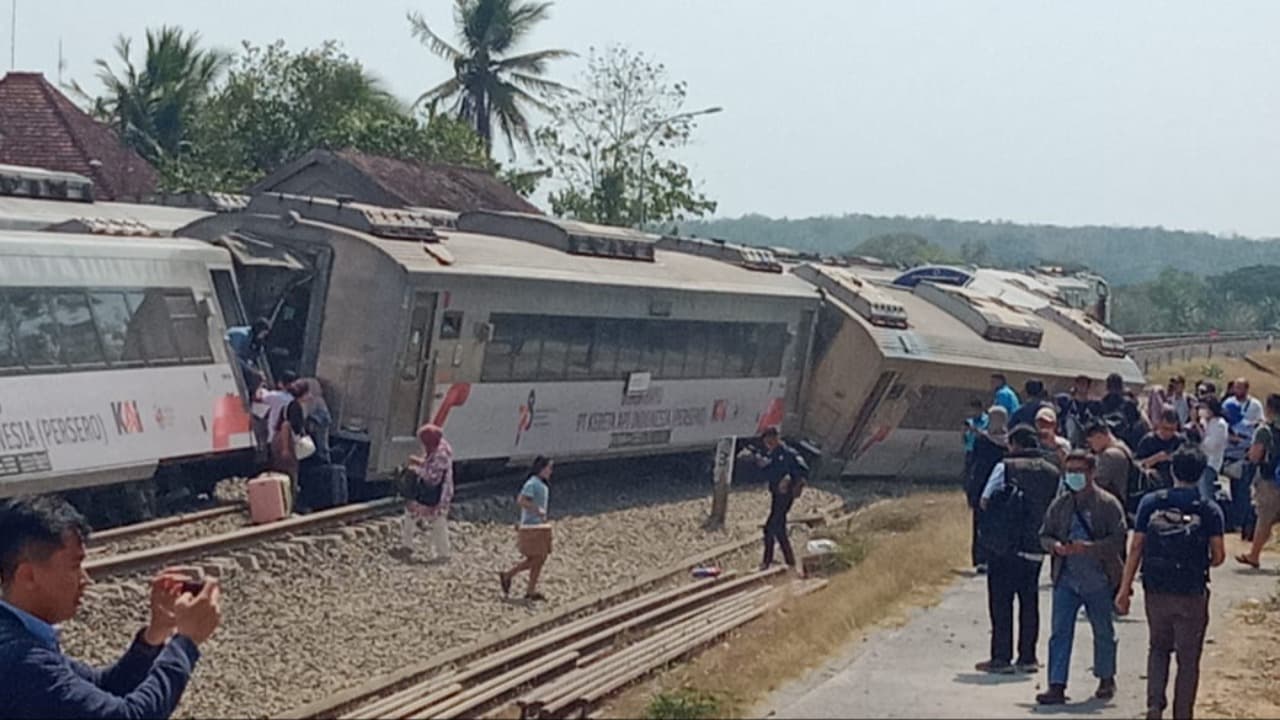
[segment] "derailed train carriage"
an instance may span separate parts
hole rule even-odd
[[[1026,379],[1042,379],[1050,393],[1067,390],[1074,377],[1085,375],[1096,381],[1118,372],[1130,386],[1144,382],[1140,369],[1126,353],[1123,341],[1096,318],[1106,314],[1106,288],[1101,279],[950,268],[922,268],[898,274],[879,268],[840,267],[814,263],[797,266],[793,271],[823,291],[824,301],[813,349],[802,424],[792,432],[808,439],[824,454],[823,474],[866,477],[953,478],[963,465],[962,428],[973,398],[991,403],[990,374],[1001,371],[1019,391]]]
[[[330,200],[267,194],[254,197],[244,212],[213,215],[180,230],[181,234],[221,243],[231,250],[249,313],[277,319],[266,348],[273,368],[317,376],[324,384],[351,477],[386,475],[418,449],[414,430],[427,420],[443,426],[464,469],[488,470],[543,454],[580,459],[707,449],[722,435],[752,435],[768,424],[798,425],[807,352],[820,298],[812,286],[785,272],[769,253],[696,240],[670,238],[537,216],[495,212],[425,213]]]

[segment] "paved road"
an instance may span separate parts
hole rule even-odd
[[[1117,623],[1119,694],[1108,704],[1091,698],[1098,682],[1091,675],[1092,637],[1082,611],[1078,620],[1066,706],[1037,707],[1033,698],[1046,684],[1045,671],[1032,675],[995,676],[974,672],[973,665],[987,656],[989,638],[984,577],[966,575],[955,580],[935,607],[914,611],[904,626],[872,632],[865,641],[798,682],[777,691],[761,714],[782,718],[906,717],[921,718],[1021,718],[1030,716],[1141,717],[1145,710],[1146,625],[1143,619],[1140,589],[1134,600],[1134,613]],[[1275,575],[1236,570],[1229,558],[1228,564],[1214,573],[1213,617],[1209,631],[1210,640],[1231,605],[1274,588]],[[1046,561],[1041,590],[1040,661],[1047,662],[1050,599]]]

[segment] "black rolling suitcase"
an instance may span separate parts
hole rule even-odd
[[[318,464],[312,467],[304,469],[302,479],[304,500],[308,508],[314,511],[348,503],[348,491],[346,467],[341,464]]]

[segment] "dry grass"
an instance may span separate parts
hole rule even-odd
[[[934,602],[955,569],[964,566],[969,552],[970,519],[960,493],[931,493],[877,503],[860,512],[844,527],[833,528],[826,534],[854,552],[856,565],[830,577],[830,585],[820,592],[797,599],[748,626],[714,648],[627,691],[601,712],[604,717],[649,717],[653,699],[687,691],[717,699],[717,709],[722,717],[744,717],[781,683],[800,676],[846,646],[874,624],[900,617],[906,607]]]
[[[1240,377],[1249,378],[1252,395],[1262,398],[1271,393],[1280,393],[1280,352],[1248,354],[1247,358],[1219,357],[1210,360],[1202,359],[1170,365],[1152,372],[1148,379],[1149,383],[1165,385],[1170,377],[1181,374],[1187,379],[1189,390],[1194,391],[1194,384],[1201,379],[1210,379],[1223,392],[1227,381]]]

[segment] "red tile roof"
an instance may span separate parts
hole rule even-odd
[[[138,196],[156,192],[157,172],[145,159],[123,144],[111,129],[93,119],[53,86],[40,73],[10,72],[0,79],[0,163],[78,173],[93,179],[95,199],[106,200]]]
[[[449,165],[430,165],[347,150],[333,153],[408,206],[438,208],[460,212],[479,209],[511,211],[541,214],[541,210],[517,193],[487,170]]]

